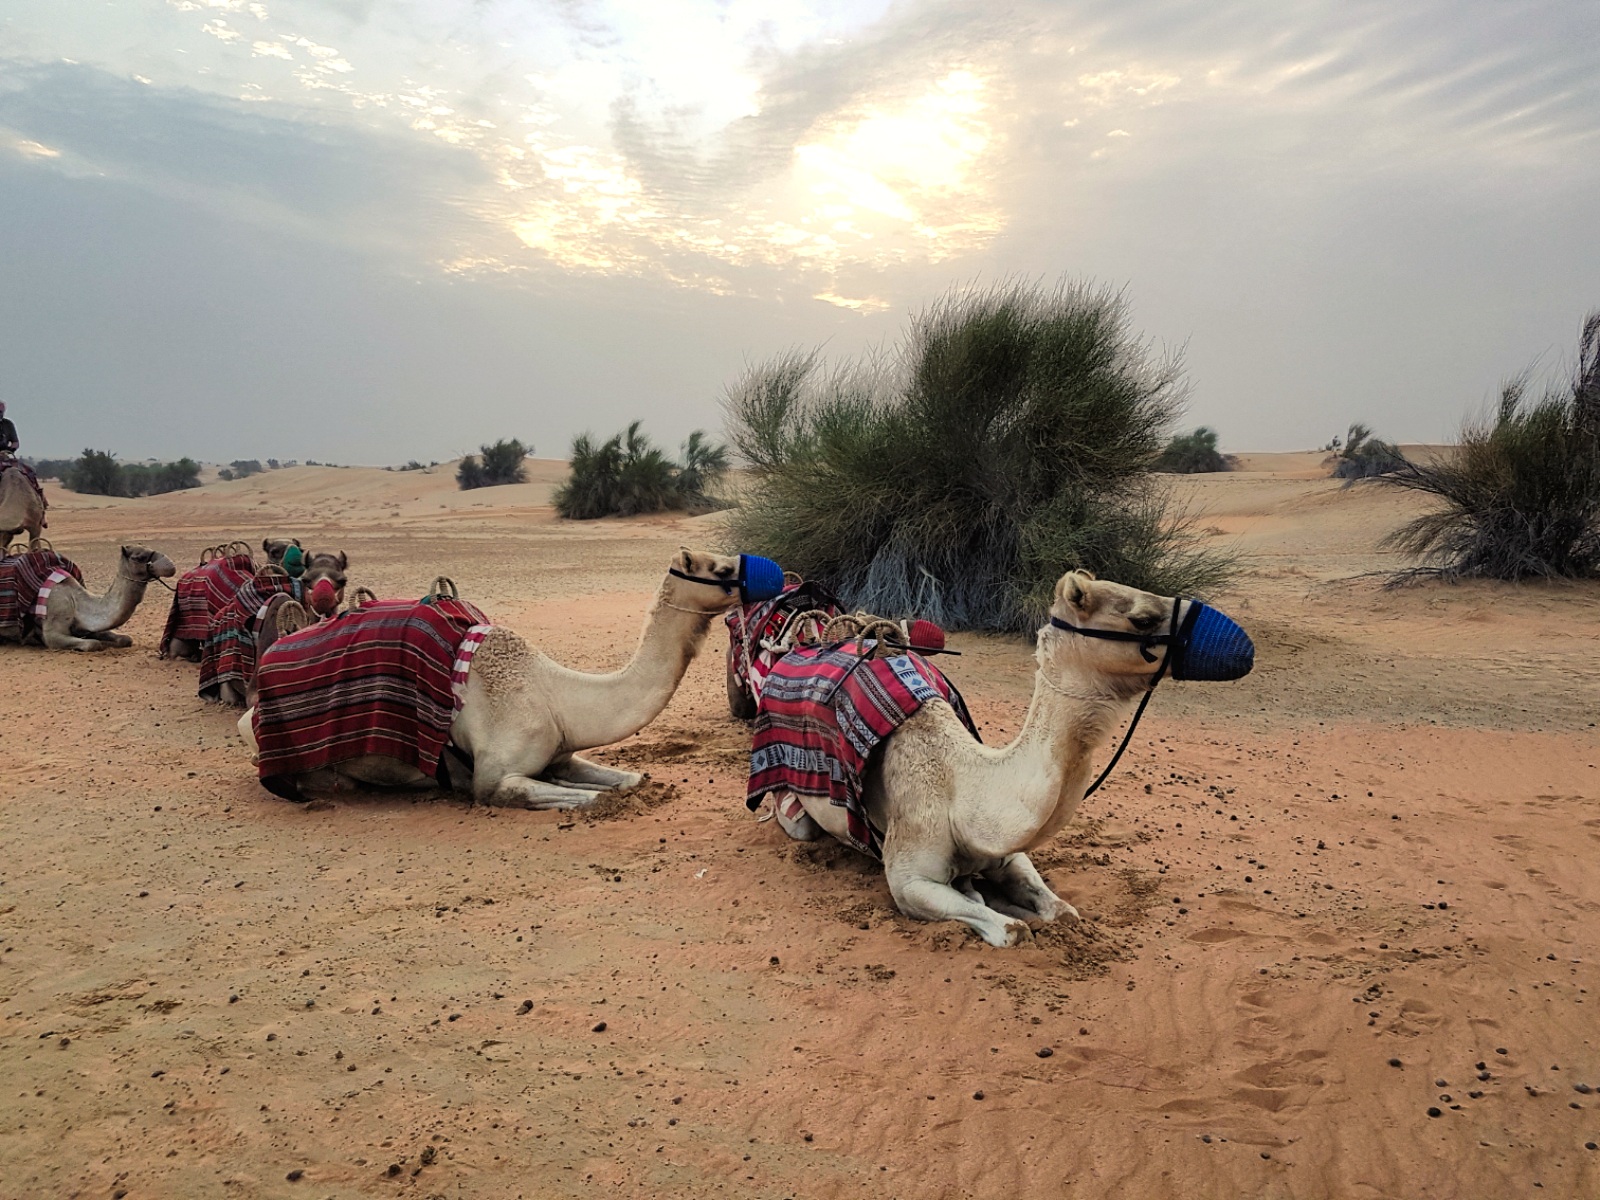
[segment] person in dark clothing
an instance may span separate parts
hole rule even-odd
[[[5,404],[0,400],[0,471],[15,469],[19,470],[32,487],[46,509],[49,507],[44,491],[32,467],[15,456],[20,444],[14,423],[5,416]]]

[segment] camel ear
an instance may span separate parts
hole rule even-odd
[[[686,573],[693,574],[696,568],[694,562],[693,551],[685,546],[680,546],[681,564],[683,569]]]
[[[269,554],[271,553],[272,545],[272,540],[269,538],[264,538],[262,544],[263,551]]]
[[[340,551],[337,555],[337,560],[340,571],[347,571],[348,562],[346,552]]]
[[[1056,600],[1085,615],[1093,612],[1098,605],[1095,590],[1090,586],[1094,581],[1093,575],[1084,571],[1072,571],[1061,577],[1056,587]]]

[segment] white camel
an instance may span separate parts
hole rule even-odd
[[[1051,890],[1025,853],[1054,837],[1071,820],[1091,781],[1092,755],[1150,688],[1165,662],[1138,639],[1186,628],[1196,600],[1177,601],[1072,571],[1057,583],[1050,613],[1067,627],[1047,623],[1037,634],[1035,686],[1022,731],[1006,748],[992,748],[975,741],[947,701],[929,700],[884,741],[869,763],[863,794],[870,822],[884,833],[882,849],[887,883],[898,909],[917,920],[962,920],[993,946],[1008,946],[1031,936],[1030,927],[1062,918],[1078,921],[1078,910]],[[814,840],[823,830],[846,842],[846,810],[828,799],[785,792],[774,798],[780,825],[797,840]]]
[[[137,545],[121,546],[116,578],[104,594],[97,596],[89,592],[75,579],[69,577],[56,584],[49,594],[36,634],[47,648],[89,652],[132,646],[132,639],[113,631],[129,620],[153,579],[170,577],[176,573],[175,565],[162,553]]]
[[[704,640],[713,618],[739,602],[740,559],[682,549],[665,579],[648,614],[638,648],[627,666],[607,674],[586,674],[559,665],[507,628],[494,627],[473,655],[462,706],[452,722],[447,762],[453,784],[470,774],[472,797],[479,804],[536,809],[574,809],[592,804],[606,790],[635,786],[644,779],[641,774],[609,768],[580,757],[577,752],[618,742],[643,728],[665,708]],[[356,784],[418,790],[437,788],[438,783],[411,765],[386,756],[366,756],[296,777],[301,793],[348,789]],[[256,750],[252,708],[239,720],[238,729],[253,754]]]

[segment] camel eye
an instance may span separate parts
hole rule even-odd
[[[1137,630],[1141,632],[1148,632],[1156,627],[1161,618],[1155,615],[1141,615],[1129,617],[1130,624]]]

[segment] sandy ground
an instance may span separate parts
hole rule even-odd
[[[842,847],[793,845],[741,806],[746,730],[726,716],[719,653],[702,654],[663,717],[609,755],[670,784],[602,819],[475,809],[457,800],[362,798],[299,808],[260,790],[225,711],[195,698],[195,668],[154,658],[168,594],[154,591],[128,628],[136,647],[90,657],[0,646],[0,1197],[174,1197],[1362,1197],[1600,1195],[1600,734],[1600,595],[1594,588],[1378,587],[1375,540],[1412,510],[1408,496],[1322,480],[1317,456],[1249,455],[1240,472],[1180,482],[1215,538],[1240,550],[1245,569],[1219,601],[1257,636],[1258,671],[1240,684],[1164,686],[1122,768],[1040,866],[1090,920],[1009,952],[896,914],[878,869]],[[676,545],[718,543],[712,519],[559,524],[546,505],[557,466],[518,488],[459,494],[447,475],[303,467],[165,498],[110,502],[54,492],[51,535],[95,583],[105,581],[120,540],[143,540],[188,566],[209,542],[283,532],[351,554],[351,580],[386,594],[422,594],[434,574],[573,665],[598,669],[626,659],[650,594]],[[1032,676],[1028,646],[967,635],[952,669],[991,742],[1018,729]]]

